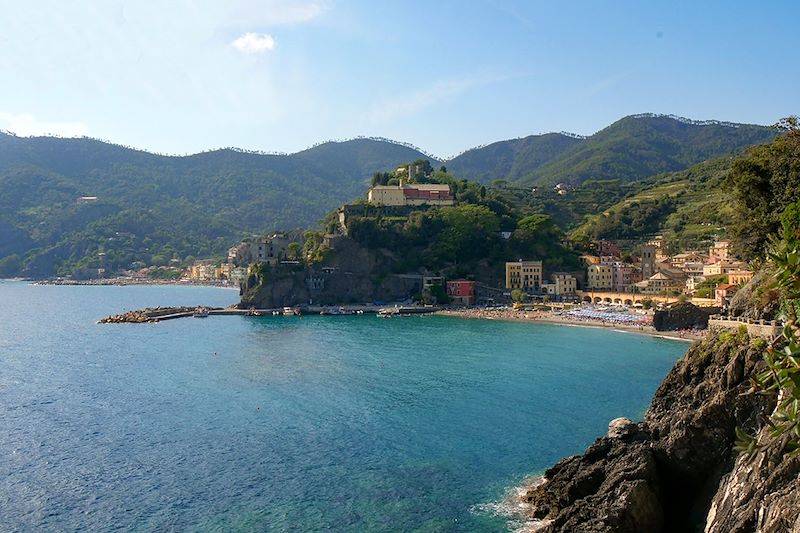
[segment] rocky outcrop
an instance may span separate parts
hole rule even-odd
[[[774,320],[778,314],[779,302],[776,293],[776,289],[769,286],[770,278],[775,274],[771,266],[765,266],[755,274],[751,282],[740,288],[732,298],[727,310],[729,315],[754,320]]]
[[[735,430],[738,426],[750,432],[762,431],[763,415],[770,413],[775,405],[774,399],[748,393],[751,375],[764,369],[762,344],[740,336],[710,334],[705,340],[692,347],[684,358],[676,364],[656,393],[643,422],[635,423],[620,418],[611,422],[608,436],[598,439],[583,455],[567,458],[545,472],[545,482],[525,492],[523,498],[530,505],[532,518],[544,521],[543,532],[640,532],[705,531],[709,533],[800,531],[798,516],[800,489],[798,460],[779,454],[761,454],[751,458],[740,455],[734,450]]]
[[[280,266],[266,273],[262,284],[244,292],[239,308],[271,308],[312,303],[319,305],[335,305],[353,303],[369,303],[377,300],[388,301],[404,300],[421,291],[421,278],[411,278],[392,274],[388,265],[395,259],[388,250],[369,250],[347,237],[340,237],[336,242],[335,248],[323,263],[307,268],[296,266]]]
[[[658,331],[675,331],[691,329],[707,329],[710,316],[719,312],[719,308],[701,308],[687,302],[675,304],[666,309],[655,311],[653,321],[654,328]]]

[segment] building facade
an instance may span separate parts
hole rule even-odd
[[[543,266],[542,261],[519,261],[515,262],[506,262],[506,289],[518,289],[527,291],[540,289],[542,284],[543,274]]]
[[[599,264],[591,264],[587,269],[587,289],[600,290],[611,290],[613,287],[613,266],[601,263]]]
[[[464,305],[474,305],[475,301],[475,282],[473,281],[460,279],[461,280],[448,280],[446,283],[447,294],[453,304],[454,303]]]
[[[257,262],[266,263],[273,266],[276,265],[285,257],[287,248],[291,241],[285,234],[275,234],[270,237],[260,240],[254,245],[254,258]]]
[[[388,186],[380,185],[372,187],[368,192],[368,202],[373,205],[396,206],[443,205],[454,205],[454,200],[448,184],[401,184],[397,186]]]

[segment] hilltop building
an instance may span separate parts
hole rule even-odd
[[[543,273],[543,266],[542,261],[524,261],[520,260],[515,262],[506,262],[505,266],[506,274],[506,289],[534,290],[538,291],[542,285]]]
[[[411,206],[434,205],[441,206],[454,205],[455,201],[449,186],[445,184],[405,184],[401,181],[400,185],[396,186],[384,185],[377,185],[368,190],[368,202],[373,205],[396,206]]]

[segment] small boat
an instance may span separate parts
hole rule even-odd
[[[193,317],[198,318],[204,318],[209,316],[209,314],[208,309],[207,309],[203,307],[197,307],[193,313]]]

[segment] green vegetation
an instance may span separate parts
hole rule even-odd
[[[457,179],[442,169],[434,170],[429,165],[424,173],[414,178],[416,182],[449,184],[458,204],[451,206],[414,209],[402,215],[401,211],[375,208],[366,210],[362,215],[349,216],[347,224],[350,237],[367,248],[385,250],[396,257],[392,269],[397,273],[417,271],[423,268],[431,271],[473,275],[477,272],[491,270],[488,277],[500,277],[504,261],[521,258],[535,258],[545,260],[548,270],[574,270],[580,268],[576,253],[564,245],[564,234],[548,214],[530,213],[531,205],[519,201],[519,196],[508,196],[508,188],[492,186]],[[376,183],[389,182],[397,178],[391,173],[375,175]],[[501,237],[501,230],[511,234],[507,240]]]
[[[413,161],[423,166],[423,179],[450,180],[461,202],[484,206],[495,214],[501,231],[515,231],[518,219],[531,214],[549,215],[556,226],[568,231],[641,189],[633,183],[657,172],[674,170],[772,138],[776,131],[758,126],[697,125],[667,117],[627,117],[588,138],[551,134],[501,142],[467,152],[442,165],[414,148],[374,138],[325,143],[292,155],[268,155],[225,149],[182,157],[161,156],[89,139],[20,138],[0,133],[0,275],[50,276],[96,272],[103,252],[107,272],[130,268],[134,264],[159,265],[177,259],[184,264],[187,256],[223,257],[228,246],[245,237],[274,230],[313,226],[331,209],[363,194],[371,175],[377,184],[400,178],[377,172],[395,168],[399,161]],[[641,213],[630,218],[637,234],[657,227],[664,216],[684,233],[709,229],[699,225],[697,211],[680,209],[687,202],[677,199],[642,201]],[[577,186],[564,196],[554,193],[552,184],[562,181]],[[77,202],[81,196],[97,196],[97,201]],[[454,248],[447,253],[458,255],[464,252]]]
[[[637,181],[656,174],[677,171],[709,159],[737,151],[747,146],[771,141],[778,133],[773,129],[753,125],[731,125],[720,123],[696,123],[668,116],[641,115],[626,117],[589,137],[582,139],[555,134],[505,141],[466,152],[447,164],[449,168],[461,176],[486,182],[497,178],[528,185],[552,186],[560,182],[576,185],[590,179],[619,179],[625,181]]]
[[[792,204],[800,199],[800,124],[797,117],[790,117],[777,125],[788,132],[768,145],[755,147],[749,150],[745,157],[738,159],[734,164],[727,184],[732,186],[737,203],[732,229],[732,233],[736,240],[736,250],[744,259],[752,259],[763,256],[770,236],[779,233],[781,226],[781,214]]]
[[[339,143],[327,143],[293,155],[266,155],[225,149],[183,157],[166,157],[88,139],[20,138],[0,133],[0,275],[46,276],[71,274],[100,267],[98,253],[104,252],[107,271],[129,268],[135,261],[150,265],[193,257],[223,257],[228,247],[245,237],[274,230],[313,226],[330,209],[362,194],[372,173],[401,161],[423,157],[418,150],[381,140],[360,139]],[[77,202],[81,196],[97,196],[97,201]]]
[[[800,212],[800,201],[785,210],[782,219],[782,239],[768,256],[777,268],[774,285],[778,289],[783,300],[781,317],[785,324],[782,334],[766,350],[765,358],[768,369],[755,377],[753,384],[754,391],[772,395],[777,399],[777,406],[767,420],[769,431],[759,439],[737,428],[737,449],[751,454],[768,447],[774,447],[786,453],[800,454],[800,228],[798,216]]]
[[[622,200],[593,216],[572,232],[571,237],[581,243],[602,238],[634,242],[640,242],[656,234],[663,235],[668,248],[672,251],[703,247],[724,233],[733,220],[733,205],[735,201],[726,180],[734,160],[732,156],[728,156],[701,163],[683,171],[655,176],[631,186],[631,192]]]

